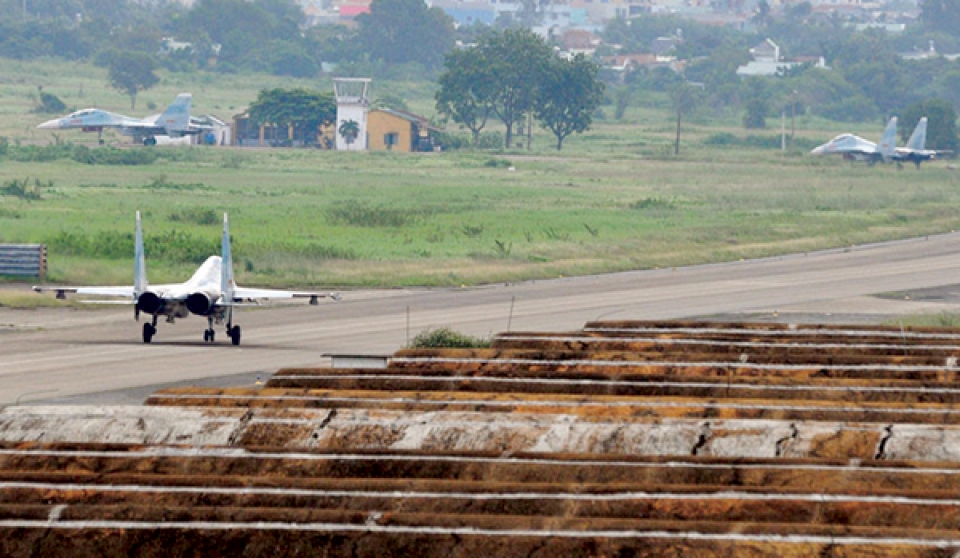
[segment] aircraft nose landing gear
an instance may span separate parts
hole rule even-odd
[[[204,342],[212,343],[215,339],[215,332],[213,326],[214,320],[212,316],[208,316],[208,329],[204,331]]]

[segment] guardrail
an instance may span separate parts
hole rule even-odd
[[[47,245],[35,244],[0,244],[0,275],[37,277],[44,280],[47,270]]]

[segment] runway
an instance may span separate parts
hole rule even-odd
[[[22,401],[62,400],[85,394],[119,393],[148,386],[240,375],[250,381],[258,374],[265,376],[283,367],[323,364],[328,353],[390,354],[405,344],[409,337],[429,328],[449,327],[478,336],[510,331],[577,330],[590,320],[664,319],[736,313],[892,313],[943,309],[944,304],[882,300],[865,295],[949,286],[960,283],[960,233],[759,260],[671,269],[652,270],[461,289],[414,289],[390,291],[342,291],[343,302],[321,301],[319,306],[272,306],[240,311],[235,320],[244,329],[241,347],[231,346],[221,327],[215,345],[202,342],[205,321],[194,316],[171,325],[160,322],[153,344],[143,344],[129,308],[94,310],[54,309],[18,310],[0,307],[0,406]],[[107,394],[101,402],[113,402]]]

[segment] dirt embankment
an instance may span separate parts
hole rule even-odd
[[[501,335],[490,350],[401,350],[385,369],[295,369],[279,371],[263,389],[169,389],[153,394],[145,407],[6,408],[0,413],[0,553],[11,555],[316,554],[366,556],[736,555],[741,556],[953,556],[960,548],[960,366],[960,332],[873,327],[788,327],[764,324],[597,322],[578,333]]]

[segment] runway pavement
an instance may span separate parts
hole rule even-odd
[[[389,354],[404,345],[409,336],[429,328],[448,327],[479,336],[505,331],[577,330],[589,320],[664,319],[720,314],[831,313],[883,314],[940,309],[945,305],[926,302],[899,302],[863,296],[879,293],[941,287],[960,283],[960,233],[775,258],[673,269],[652,270],[461,289],[374,291],[343,291],[343,302],[321,301],[320,305],[272,306],[240,311],[235,320],[244,329],[242,346],[233,347],[220,327],[215,345],[202,342],[205,320],[194,317],[170,325],[160,322],[153,344],[141,343],[140,328],[128,307],[97,310],[51,309],[25,310],[0,309],[0,405],[52,399],[67,401],[85,394],[97,394],[100,403],[123,402],[151,391],[143,387],[182,382],[196,383],[229,376],[236,383],[252,382],[258,373],[265,376],[282,367],[322,364],[327,353]]]

